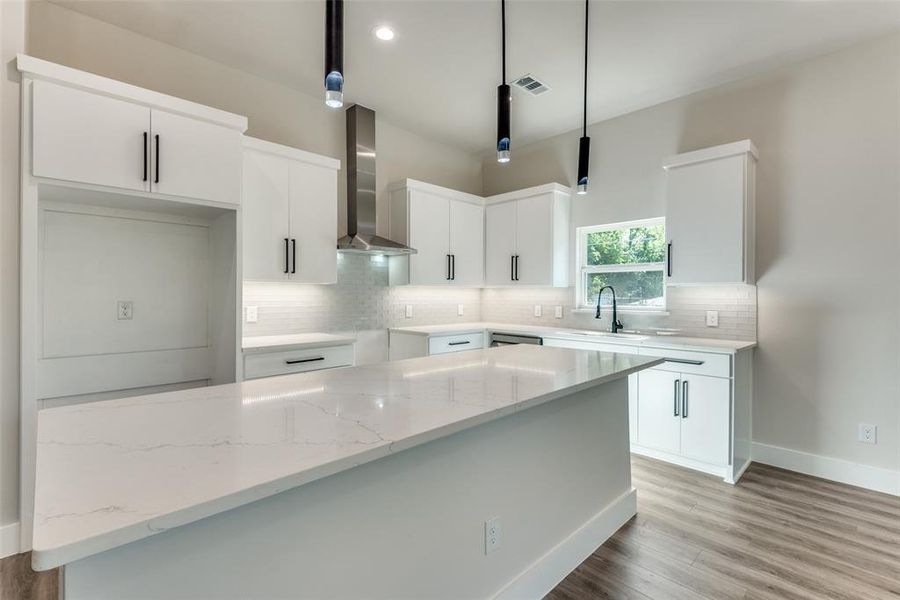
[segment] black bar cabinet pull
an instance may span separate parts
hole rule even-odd
[[[451,254],[451,275],[450,279],[455,281],[455,254]]]
[[[670,240],[667,245],[666,261],[667,263],[667,276],[670,277],[672,276],[672,248],[673,244]]]
[[[468,341],[461,341],[449,342],[448,345],[449,346],[467,345],[471,342],[467,340]]]
[[[452,279],[451,272],[451,255],[447,253],[446,258],[446,280],[449,280],[448,281]]]
[[[705,361],[699,360],[686,359],[668,358],[668,357],[664,360],[667,362],[699,366],[704,365]]]
[[[291,365],[298,364],[313,362],[321,361],[325,360],[325,357],[319,357],[299,359],[293,359],[285,360],[285,364]]]
[[[291,274],[296,273],[296,239],[292,237],[291,242]]]
[[[683,420],[688,417],[688,391],[688,381],[684,380],[682,383],[682,414],[681,416]]]
[[[680,380],[675,380],[674,383],[673,397],[674,401],[674,416],[677,417],[679,416],[679,388]]]
[[[512,281],[515,281],[515,255],[511,255],[511,272],[510,276]]]
[[[514,260],[514,270],[515,274],[514,279],[515,281],[519,281],[519,255],[515,255]]]
[[[145,183],[148,179],[148,132],[144,131],[143,134],[143,180]]]
[[[284,247],[285,251],[284,264],[284,272],[285,274],[289,273],[289,238],[284,238]]]
[[[159,183],[160,161],[160,138],[159,134],[155,134],[155,145],[156,143],[155,152],[155,183]]]

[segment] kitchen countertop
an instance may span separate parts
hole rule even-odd
[[[559,327],[524,325],[505,323],[484,323],[476,322],[426,326],[396,327],[390,329],[391,332],[427,336],[435,336],[453,334],[478,333],[483,331],[530,335],[541,337],[626,345],[701,351],[710,351],[732,353],[755,347],[757,343],[753,341],[745,341],[677,336],[642,334],[611,334],[597,330],[583,330]]]
[[[521,345],[254,380],[237,383],[41,410],[38,415],[38,433],[32,565],[39,570],[49,569],[216,514],[513,413],[657,365],[663,358]]]
[[[356,342],[355,337],[344,336],[322,333],[305,333],[301,334],[276,335],[244,337],[242,341],[242,348],[244,352],[264,352],[276,349],[283,350],[308,348],[327,347],[352,344]]]

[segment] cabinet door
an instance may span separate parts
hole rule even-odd
[[[292,281],[312,283],[335,283],[337,279],[337,171],[305,163],[290,161],[290,201],[289,205],[292,264],[290,277]]]
[[[35,176],[136,190],[149,190],[149,172],[144,175],[150,164],[145,164],[145,135],[149,136],[151,111],[147,107],[43,81],[33,81],[32,130],[32,169]]]
[[[486,268],[485,281],[486,285],[510,285],[514,283],[512,276],[512,259],[516,252],[516,224],[517,202],[506,202],[497,204],[488,205],[485,209],[485,264]]]
[[[453,257],[453,278],[451,283],[461,286],[481,286],[484,281],[484,209],[478,205],[456,200],[450,200],[450,253]]]
[[[668,283],[732,283],[744,281],[743,265],[745,156],[736,156],[670,169],[667,173],[667,195],[666,224],[667,236],[671,244],[670,252],[671,276],[667,278]]]
[[[410,245],[418,251],[409,257],[410,285],[420,285],[449,284],[449,246],[450,230],[449,219],[450,211],[448,198],[416,190],[409,190],[409,235]]]
[[[154,109],[151,114],[152,128],[151,175],[152,191],[169,195],[234,204],[239,204],[241,195],[241,160],[242,152],[241,135],[239,131],[195,119]]]
[[[680,444],[680,374],[650,369],[642,371],[638,374],[637,443],[642,446],[673,453],[679,452]]]
[[[243,166],[243,232],[242,236],[243,256],[243,278],[247,280],[282,281],[288,279],[288,266],[285,239],[289,238],[289,219],[290,162],[286,159],[260,152],[248,150],[244,153]]]
[[[691,375],[682,375],[681,454],[686,457],[713,464],[727,465],[729,458],[730,403],[730,380],[705,376]]]
[[[517,283],[528,285],[553,285],[553,262],[554,258],[553,237],[552,195],[546,194],[517,201],[516,227]]]

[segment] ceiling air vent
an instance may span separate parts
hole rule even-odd
[[[550,91],[551,88],[531,74],[527,74],[518,78],[514,81],[514,85],[524,91],[534,96],[537,96]]]

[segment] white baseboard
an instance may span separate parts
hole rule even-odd
[[[752,448],[752,461],[761,463],[875,491],[900,496],[900,471],[896,471],[852,462],[754,442]]]
[[[0,558],[4,558],[13,555],[20,553],[20,525],[17,521],[6,525],[0,526]]]
[[[522,598],[542,598],[636,514],[636,491],[632,489],[614,501],[511,581],[494,596],[495,599],[508,600],[518,600]]]

